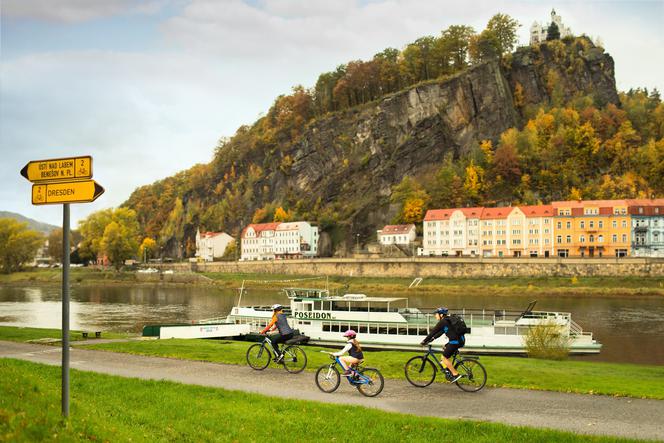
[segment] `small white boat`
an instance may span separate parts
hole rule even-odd
[[[310,337],[310,344],[335,345],[343,342],[342,333],[348,329],[357,330],[364,348],[374,348],[408,350],[421,349],[420,343],[437,322],[429,310],[425,311],[407,306],[408,298],[382,297],[369,297],[363,294],[346,294],[342,296],[333,296],[325,289],[287,288],[285,292],[290,301],[290,308],[284,308],[291,326]],[[571,319],[571,313],[534,311],[534,301],[523,311],[450,309],[450,313],[461,315],[471,331],[466,337],[465,352],[496,354],[525,354],[524,339],[531,327],[544,324],[558,326],[560,334],[569,338],[570,354],[591,354],[600,352],[601,344],[593,339],[592,333],[585,331]],[[266,326],[272,315],[270,306],[240,306],[238,301],[238,306],[233,307],[226,320],[237,325],[248,325],[252,332],[257,332]]]

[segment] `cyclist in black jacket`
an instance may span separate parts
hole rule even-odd
[[[452,374],[452,383],[463,377],[457,372],[449,358],[459,349],[465,345],[465,335],[458,335],[453,327],[448,315],[448,308],[440,307],[434,311],[434,315],[438,322],[423,341],[421,343],[423,346],[436,339],[444,334],[448,336],[448,341],[443,348],[443,357],[441,362]]]

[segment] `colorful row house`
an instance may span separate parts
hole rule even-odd
[[[633,256],[642,257],[664,257],[664,199],[656,199],[652,200],[640,199],[626,200],[628,201],[628,211],[631,217],[631,250]]]
[[[432,256],[532,257],[622,257],[627,256],[652,257],[664,257],[664,199],[626,199],[620,200],[557,201],[549,205],[485,208],[481,207],[467,208],[435,209],[427,211],[423,223],[423,243],[417,255]]]

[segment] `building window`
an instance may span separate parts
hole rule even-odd
[[[557,222],[557,229],[562,229],[562,222]]]
[[[594,241],[594,236],[595,235],[591,234],[589,236],[589,243],[593,243]]]
[[[571,228],[571,222],[569,221],[567,222],[566,223],[566,228],[569,229]]]
[[[622,221],[622,226],[623,228],[627,227],[627,221],[625,220]]]
[[[597,242],[599,243],[603,243],[603,235],[598,235]]]
[[[567,235],[566,238],[566,243],[572,243],[572,240],[571,235]]]
[[[585,221],[581,220],[583,221],[580,221],[580,228],[583,229],[585,228]]]
[[[584,235],[580,235],[579,240],[580,243],[585,243],[585,237]]]
[[[622,237],[622,242],[625,243],[627,242],[627,234],[623,234]]]
[[[559,235],[557,237],[557,242],[558,244],[562,243],[562,237],[563,236]]]
[[[617,242],[617,234],[613,234],[612,237],[612,242],[615,243]]]
[[[592,221],[589,221],[589,228],[594,228],[594,221],[590,220]]]
[[[599,220],[601,221],[598,221],[598,225],[599,229],[602,229],[603,227],[603,221]]]

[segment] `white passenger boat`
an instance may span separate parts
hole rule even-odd
[[[421,349],[420,343],[437,322],[430,311],[408,307],[408,298],[380,297],[369,297],[363,294],[330,295],[327,289],[286,288],[285,292],[290,301],[290,307],[285,307],[284,312],[288,315],[291,326],[311,338],[310,343],[328,345],[334,345],[343,342],[342,333],[348,329],[357,330],[363,347],[406,350]],[[544,324],[557,325],[561,334],[569,339],[569,348],[571,354],[585,354],[598,353],[602,345],[593,339],[592,333],[584,331],[571,319],[571,313],[535,311],[533,301],[526,310],[522,311],[450,309],[450,313],[461,315],[471,331],[466,337],[465,352],[500,354],[525,354],[524,338],[531,327]],[[238,306],[232,308],[227,320],[238,325],[249,325],[251,331],[256,332],[265,327],[273,314],[269,306],[240,306],[238,301]]]

